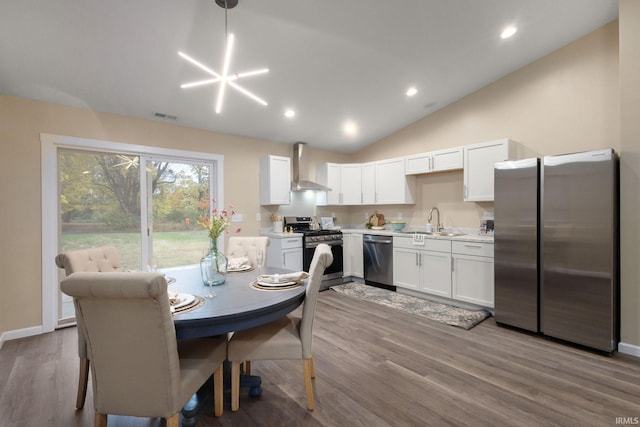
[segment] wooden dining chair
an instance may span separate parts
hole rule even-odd
[[[244,361],[265,360],[303,359],[303,371],[307,400],[307,406],[309,410],[314,410],[314,402],[312,380],[315,376],[312,354],[313,325],[319,290],[324,270],[334,262],[330,247],[324,243],[317,246],[311,263],[301,318],[287,316],[267,324],[245,330],[235,332],[228,343],[228,360],[231,361],[232,369],[231,375],[232,385],[231,393],[232,397],[231,406],[231,411],[238,411],[239,404],[240,363]]]
[[[56,256],[55,262],[58,267],[64,269],[67,276],[75,272],[113,272],[122,271],[120,259],[117,248],[109,246],[108,246],[62,252]],[[76,404],[76,409],[82,409],[85,403],[88,381],[90,364],[84,336],[81,328],[79,324],[77,328],[78,345],[79,367],[79,374]]]
[[[222,363],[226,357],[226,338],[203,338],[177,341],[167,291],[167,282],[161,273],[115,273],[111,274],[91,273],[73,273],[61,282],[61,291],[73,297],[77,315],[84,332],[91,361],[95,422],[96,427],[106,427],[108,414],[143,417],[159,417],[167,419],[167,427],[178,427],[180,410],[213,373],[214,380],[214,411],[216,416],[222,415],[223,380]]]
[[[256,255],[258,251],[262,251],[263,257],[262,264],[266,265],[267,248],[269,243],[269,238],[265,236],[254,237],[244,236],[246,237],[237,236],[229,237],[228,248],[225,254],[230,258],[237,258],[244,257],[248,258],[250,264],[255,267],[257,263]]]

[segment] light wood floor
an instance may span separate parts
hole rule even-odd
[[[439,426],[443,425],[496,426],[614,426],[624,424],[616,417],[640,417],[640,359],[619,354],[608,357],[496,326],[492,317],[469,332],[327,291],[321,293],[316,316],[314,340],[316,411],[306,411],[301,362],[277,361],[253,362],[253,372],[263,377],[263,395],[258,399],[241,394],[240,411],[232,414],[226,406],[223,418],[214,418],[210,407],[197,426]],[[74,408],[77,374],[76,330],[69,328],[46,335],[6,342],[0,353],[0,426],[53,426],[68,427],[93,425],[92,395],[89,390],[85,410],[75,412]],[[109,425],[115,427],[162,426],[161,420],[109,416]]]

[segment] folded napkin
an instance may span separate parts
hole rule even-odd
[[[305,279],[309,277],[309,273],[302,271],[297,272],[275,275],[261,275],[257,277],[258,282],[271,283],[298,282]],[[276,282],[276,277],[278,280]]]
[[[180,301],[178,292],[174,290],[168,290],[168,294],[169,300],[170,305],[172,306],[179,303]]]
[[[248,258],[244,257],[238,257],[234,258],[229,258],[228,263],[228,268],[231,269],[238,269],[250,265],[249,260]]]

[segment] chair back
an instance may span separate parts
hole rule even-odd
[[[300,333],[302,344],[302,355],[303,359],[309,359],[312,355],[312,332],[318,295],[322,279],[325,269],[331,265],[333,261],[333,256],[330,247],[326,244],[319,244],[316,248],[311,262],[307,287],[302,313],[302,317],[300,327]]]
[[[116,248],[109,246],[76,250],[63,252],[57,255],[55,259],[56,265],[60,268],[64,268],[67,276],[76,272],[109,272],[122,271],[121,261]]]
[[[73,297],[77,316],[82,320],[78,323],[83,328],[91,361],[94,403],[97,413],[105,413],[138,416],[168,417],[176,413],[184,402],[180,402],[180,367],[174,326],[167,293],[167,284],[163,275],[158,273],[134,273],[116,272],[109,274],[88,272],[72,274],[61,282],[61,291]]]
[[[269,243],[269,238],[265,236],[255,237],[244,237],[234,236],[229,238],[228,247],[225,255],[229,258],[235,258],[246,257],[252,266],[256,266],[256,254],[258,250],[261,250],[263,254],[263,264],[266,265],[267,247]]]
[[[111,246],[99,247],[62,252],[56,256],[55,262],[58,267],[65,270],[66,277],[77,272],[113,272],[122,271],[119,255],[116,248]],[[78,355],[82,358],[88,358],[86,345],[82,327],[78,324],[77,332],[78,338]],[[82,322],[76,315],[76,323]]]

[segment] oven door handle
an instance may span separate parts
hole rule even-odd
[[[342,246],[344,241],[340,240],[334,240],[332,241],[325,241],[309,242],[305,243],[305,248],[314,248],[318,246],[320,244],[324,243],[330,246]]]

